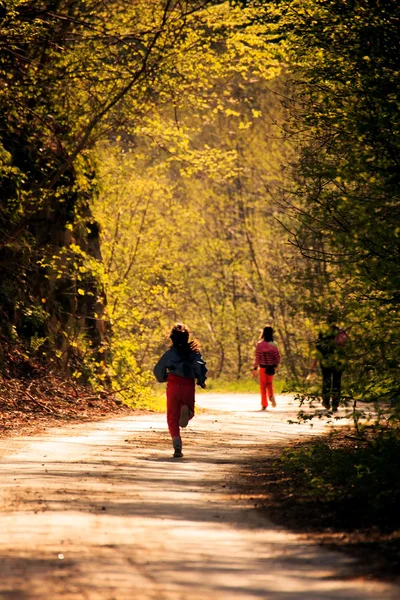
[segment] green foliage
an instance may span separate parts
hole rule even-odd
[[[399,45],[398,30],[399,7],[396,2],[378,3],[365,0],[356,3],[331,0],[323,3],[312,0],[302,2],[296,1],[281,4],[281,31],[285,30],[285,46],[292,80],[291,99],[288,103],[293,116],[288,132],[296,140],[299,156],[292,169],[295,186],[286,204],[290,220],[285,222],[293,234],[293,241],[305,259],[305,269],[294,274],[293,280],[302,289],[303,311],[308,315],[316,333],[325,321],[328,311],[336,310],[341,324],[348,332],[352,341],[349,364],[345,375],[346,394],[357,400],[380,401],[383,406],[394,407],[399,403],[400,377],[399,330],[398,293],[400,280],[398,227],[399,213],[399,187],[398,168],[399,144]]]
[[[360,439],[358,444],[337,444],[334,437],[329,441],[322,440],[309,442],[297,448],[285,450],[281,457],[281,464],[286,476],[290,477],[296,487],[297,495],[324,503],[328,506],[334,506],[337,518],[352,529],[362,526],[377,526],[385,531],[393,531],[399,528],[400,524],[398,508],[400,499],[400,488],[396,474],[400,466],[400,439],[398,430],[390,430],[375,434],[369,441]]]
[[[116,387],[138,394],[149,380],[152,365],[166,345],[162,337],[174,320],[187,321],[201,341],[214,378],[247,380],[259,328],[268,322],[274,326],[284,358],[282,376],[300,388],[312,356],[312,345],[329,309],[337,309],[350,339],[345,395],[354,400],[380,401],[397,419],[400,387],[399,320],[399,122],[398,5],[392,0],[386,3],[303,0],[276,3],[252,1],[247,2],[115,0],[108,2],[61,0],[57,3],[11,0],[0,14],[0,231],[0,328],[11,336],[26,336],[34,353],[54,347],[63,366],[86,378],[115,379]],[[111,352],[108,345],[111,323],[114,331]]]
[[[257,36],[262,26],[253,27],[250,9],[241,10],[226,3],[192,2],[187,5],[175,0],[166,2],[142,0],[134,3],[122,0],[114,0],[101,6],[95,1],[79,2],[64,0],[56,3],[13,0],[2,10],[0,24],[0,172],[2,191],[0,211],[0,261],[3,289],[11,286],[15,278],[22,288],[14,297],[5,299],[4,323],[17,321],[16,301],[23,311],[39,301],[51,316],[46,320],[48,339],[59,350],[64,366],[68,365],[68,343],[75,343],[79,329],[83,355],[87,356],[86,344],[92,343],[95,354],[105,339],[103,286],[105,282],[95,228],[89,206],[97,192],[93,147],[101,139],[111,139],[130,146],[138,135],[154,134],[159,107],[173,105],[176,111],[182,104],[204,111],[219,95],[214,83],[228,86],[233,73],[240,72],[243,80],[250,74],[279,69],[278,64],[266,64]],[[205,166],[210,170],[218,154],[217,150]],[[165,285],[161,281],[156,295],[163,294]]]
[[[22,307],[21,314],[21,319],[18,330],[24,337],[29,338],[40,336],[44,336],[46,329],[45,324],[50,315],[45,311],[41,305],[27,307],[27,306]]]
[[[149,121],[145,130],[149,139],[138,137],[135,152],[113,145],[99,146],[101,193],[94,207],[96,219],[101,223],[102,249],[106,266],[108,310],[113,326],[115,347],[123,346],[134,357],[140,373],[151,370],[159,355],[168,347],[164,337],[175,320],[186,321],[202,344],[212,378],[245,379],[250,372],[260,328],[269,320],[276,327],[279,344],[289,360],[294,370],[300,365],[293,353],[301,354],[295,334],[298,316],[296,312],[297,292],[291,285],[283,286],[282,282],[298,262],[276,220],[279,210],[269,195],[284,178],[280,163],[292,153],[291,148],[281,139],[275,122],[282,110],[278,97],[281,81],[270,82],[275,91],[264,92],[252,83],[255,98],[241,99],[242,91],[231,83],[233,98],[227,96],[228,105],[234,102],[239,116],[221,111],[196,117],[181,110],[179,114],[179,128],[166,110],[152,118],[153,130]],[[260,117],[264,110],[270,120],[262,121]],[[268,165],[264,164],[264,156],[269,157]]]

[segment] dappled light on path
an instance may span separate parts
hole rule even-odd
[[[122,600],[135,598],[160,600],[179,599],[202,600],[207,599],[336,600],[396,599],[400,597],[399,589],[393,585],[353,578],[353,561],[344,555],[326,551],[312,544],[303,536],[286,532],[255,511],[252,500],[238,495],[233,482],[236,468],[243,461],[263,451],[265,440],[283,444],[290,439],[323,431],[327,419],[318,419],[314,425],[289,425],[287,421],[297,410],[288,397],[278,397],[278,409],[262,413],[258,409],[258,398],[253,395],[230,396],[200,395],[198,404],[204,408],[184,433],[184,459],[173,460],[164,415],[132,417],[52,431],[45,436],[19,441],[15,453],[11,447],[2,459],[1,529],[0,534],[0,599],[87,599]],[[8,440],[0,443],[0,452],[14,441]]]

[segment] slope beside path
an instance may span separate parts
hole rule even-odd
[[[394,600],[400,598],[400,588],[394,584],[371,581],[355,576],[352,558],[317,547],[303,536],[285,531],[254,510],[251,502],[238,495],[232,482],[238,465],[264,451],[266,440],[280,445],[298,437],[318,434],[326,430],[326,419],[316,420],[313,424],[289,425],[288,418],[295,416],[296,408],[289,397],[279,396],[277,409],[259,412],[257,395],[199,395],[198,405],[203,407],[184,434],[184,459],[172,459],[164,415],[135,416],[53,430],[34,438],[5,439],[0,442],[2,485],[0,500],[0,600],[79,600],[150,600],[260,599],[283,600]]]

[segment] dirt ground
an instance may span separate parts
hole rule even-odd
[[[296,407],[288,396],[278,397],[278,408],[259,412],[257,395],[233,395],[201,394],[197,404],[203,408],[184,433],[184,459],[173,459],[164,414],[150,414],[116,417],[102,421],[49,429],[33,437],[16,437],[0,440],[2,483],[0,495],[0,600],[60,599],[65,600],[122,600],[139,598],[143,600],[267,599],[276,600],[394,600],[400,598],[400,586],[394,582],[377,581],[362,574],[351,557],[315,545],[306,534],[288,532],[283,525],[274,525],[258,507],[258,492],[238,487],[234,481],[245,465],[265,453],[266,441],[278,449],[296,439],[323,433],[330,425],[325,418],[310,424],[290,425],[287,419],[295,417]]]

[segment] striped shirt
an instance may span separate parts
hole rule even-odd
[[[266,366],[273,365],[277,366],[280,361],[280,354],[278,349],[274,343],[270,343],[263,340],[258,342],[256,348],[254,366],[255,370],[260,365]]]

